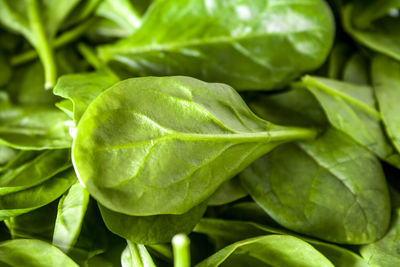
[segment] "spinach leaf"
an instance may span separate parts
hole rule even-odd
[[[63,21],[79,2],[79,0],[63,1],[59,2],[36,0],[22,0],[18,1],[6,0],[0,0],[0,23],[12,30],[21,34],[31,43],[38,53],[43,65],[45,74],[45,88],[49,88],[53,87],[56,81],[57,75],[54,55],[51,44]]]
[[[0,174],[0,196],[14,192],[20,191],[34,186],[44,182],[58,173],[71,167],[70,156],[70,150],[49,150],[41,153],[36,157],[31,160],[13,168],[9,167],[4,172]]]
[[[235,221],[207,218],[203,218],[199,223],[194,230],[196,232],[208,235],[217,245],[217,249],[241,240],[262,235],[271,234],[281,234],[292,235],[303,240],[310,244],[331,261],[336,267],[346,267],[350,266],[355,267],[369,267],[369,265],[358,255],[351,251],[333,244],[322,242],[318,240],[307,237],[301,236],[289,231],[247,221]]]
[[[21,215],[9,218],[4,221],[13,239],[21,238],[38,239],[45,241],[51,241],[54,229],[55,222],[57,213],[57,201],[50,202],[50,204]]]
[[[78,267],[78,265],[64,254],[58,249],[43,241],[32,239],[17,239],[15,240],[6,241],[0,243],[0,261],[2,265],[20,267],[18,266],[41,267],[52,267],[57,266],[74,267]]]
[[[247,192],[241,186],[239,178],[234,178],[223,183],[219,188],[211,197],[208,203],[208,205],[223,205],[228,203],[233,202],[246,196],[247,196]]]
[[[126,239],[139,244],[156,244],[169,242],[173,236],[179,233],[190,233],[191,231],[204,214],[208,203],[204,202],[183,214],[175,215],[167,215],[139,216],[131,216],[120,213],[114,212],[99,204],[100,211],[104,222],[110,231]]]
[[[122,267],[154,267],[156,266],[153,261],[150,255],[147,251],[145,246],[140,244],[136,244],[128,240],[127,241],[127,246],[123,252],[121,256],[121,263]]]
[[[400,119],[398,114],[400,114],[400,108],[398,104],[398,99],[400,99],[400,63],[387,57],[380,55],[373,58],[371,71],[374,89],[378,102],[381,115],[387,131],[387,133],[396,149],[400,152]]]
[[[60,173],[43,183],[27,189],[20,191],[1,196],[0,197],[0,220],[26,213],[35,209],[39,208],[48,204],[55,200],[68,190],[72,184],[76,181],[76,176],[72,168]]]
[[[367,261],[369,265],[376,267],[397,266],[400,264],[400,247],[399,243],[400,231],[400,194],[392,188],[392,203],[393,207],[392,214],[392,221],[389,230],[385,236],[381,239],[371,244],[365,245],[360,248],[360,252],[363,258]]]
[[[0,144],[9,146],[14,148],[39,150],[67,148],[71,147],[72,139],[69,134],[69,127],[74,124],[64,113],[54,108],[43,106],[19,106],[12,105],[8,106],[0,106]]]
[[[97,8],[95,14],[101,17],[107,18],[111,21],[113,21],[124,29],[131,35],[141,24],[141,17],[140,15],[133,5],[133,2],[129,0],[103,0]]]
[[[276,124],[291,126],[314,127],[325,128],[327,124],[327,119],[320,105],[313,95],[307,90],[300,86],[293,84],[290,90],[285,91],[269,95],[261,95],[254,98],[245,98],[246,102],[253,111],[262,118]]]
[[[274,125],[255,116],[248,108],[233,88],[222,84],[211,84],[187,77],[148,77],[129,79],[119,83],[104,92],[91,103],[81,119],[73,145],[73,157],[74,165],[80,179],[94,198],[107,208],[117,212],[132,215],[183,214],[212,195],[224,181],[229,180],[256,159],[280,144],[294,140],[309,139],[315,137],[316,132],[311,129],[293,128]]]
[[[99,47],[99,54],[104,60],[116,66],[125,68],[136,74],[161,76],[170,75],[186,75],[212,82],[221,82],[229,84],[239,90],[270,90],[280,88],[307,71],[315,69],[323,63],[331,47],[334,33],[334,26],[331,11],[324,1],[318,0],[281,1],[275,0],[266,1],[262,0],[213,0],[206,2],[202,0],[188,0],[178,1],[155,1],[144,17],[142,25],[133,35],[114,44]]]
[[[344,67],[343,74],[343,80],[350,83],[364,85],[368,85],[369,83],[369,62],[367,58],[362,54],[359,52],[354,54],[353,54],[346,63]]]
[[[396,9],[400,8],[400,2],[396,0],[383,0],[379,1],[355,1],[344,6],[342,12],[342,21],[344,29],[356,40],[371,49],[398,60],[400,60],[400,20],[398,17]]]
[[[56,86],[53,90],[54,94],[68,99],[72,102],[73,106],[73,117],[76,124],[79,120],[89,105],[101,92],[110,87],[114,84],[119,81],[118,77],[104,70],[100,70],[95,72],[64,75],[58,79]]]
[[[358,85],[320,77],[307,76],[302,79],[304,84],[308,89],[316,98],[322,106],[329,121],[332,126],[350,136],[357,142],[376,154],[380,158],[393,165],[400,168],[400,156],[391,144],[387,137],[381,124],[381,116],[376,107],[376,101],[372,87],[364,85]]]
[[[352,52],[352,47],[350,46],[346,43],[341,42],[336,44],[335,44],[331,52],[330,53],[327,63],[327,67],[326,74],[327,77],[333,79],[341,79],[343,74],[343,71],[345,64]]]
[[[308,267],[316,266],[320,267],[331,266],[335,266],[313,247],[300,239],[286,235],[267,235],[243,240],[235,243],[224,248],[195,266],[197,267],[210,266],[230,266],[234,267],[239,266],[276,266],[299,267],[297,266]]]
[[[59,98],[52,93],[51,90],[43,90],[44,79],[43,74],[43,68],[40,62],[37,60],[14,68],[11,79],[7,86],[7,91],[9,92],[11,100],[14,104],[21,105],[44,105],[53,106],[54,104]],[[80,71],[85,71],[88,65],[79,58],[74,48],[72,47],[66,47],[59,50],[55,53],[56,66],[60,75]]]
[[[68,253],[75,244],[80,234],[81,229],[88,205],[89,201],[89,194],[79,183],[75,183],[68,191],[59,201],[57,216],[55,223],[54,229],[53,240],[53,245],[59,247],[63,252]]]
[[[388,228],[390,220],[390,208],[389,195],[381,165],[372,153],[353,142],[350,138],[335,130],[329,130],[314,142],[283,145],[256,161],[240,175],[243,186],[257,203],[278,223],[291,230],[332,242],[346,244],[363,244],[375,241],[383,236]]]

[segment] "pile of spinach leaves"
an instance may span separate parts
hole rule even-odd
[[[0,0],[0,266],[85,266],[89,267],[138,266],[212,267],[217,266],[296,266],[383,267],[400,266],[400,35],[400,1],[393,0],[40,0]]]

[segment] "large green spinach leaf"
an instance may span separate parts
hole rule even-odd
[[[390,206],[389,195],[383,172],[379,162],[372,153],[355,143],[345,135],[335,130],[328,130],[325,134],[313,142],[283,145],[256,161],[240,175],[243,186],[257,203],[278,223],[291,230],[333,242],[348,244],[363,244],[375,241],[384,235],[389,225],[390,219]]]
[[[231,85],[239,90],[268,90],[280,88],[303,73],[315,69],[323,63],[331,47],[334,33],[334,27],[331,11],[323,0],[300,0],[294,1],[266,0],[208,0],[155,1],[144,17],[142,25],[133,35],[114,44],[100,47],[99,54],[106,61],[111,61],[115,65],[122,66],[134,73],[144,75],[186,75],[212,82],[223,82]]]
[[[273,234],[281,234],[292,235],[303,240],[310,244],[331,261],[336,267],[346,267],[350,266],[355,267],[369,267],[369,265],[357,254],[351,251],[336,245],[319,241],[308,237],[301,236],[289,231],[265,225],[257,224],[253,222],[245,221],[236,221],[208,218],[203,218],[193,231],[200,233],[205,234],[217,245],[217,249],[224,247],[232,243],[245,239],[262,235]]]
[[[330,266],[334,266],[332,263],[313,247],[300,239],[286,235],[268,235],[242,240],[230,245],[219,251],[202,262],[196,265],[196,267],[216,266],[228,266],[232,267],[247,266],[269,266],[278,267],[282,266],[293,267],[311,267],[316,266],[321,267]]]
[[[315,137],[315,131],[310,129],[283,127],[272,124],[257,117],[248,108],[233,88],[222,84],[211,84],[187,77],[148,77],[129,79],[119,83],[104,92],[91,103],[81,119],[73,145],[73,159],[75,168],[81,181],[98,201],[107,208],[118,212],[133,215],[183,214],[213,194],[223,182],[230,179],[250,164],[254,160],[280,144],[290,141]]]
[[[78,265],[67,256],[55,247],[43,241],[32,239],[17,239],[0,243],[0,261],[2,264],[2,266],[13,266],[18,267],[22,266],[37,267],[52,267],[56,266],[71,267],[78,267]]]

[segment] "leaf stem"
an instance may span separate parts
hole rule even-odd
[[[79,38],[87,29],[93,23],[94,19],[94,18],[90,19],[89,19],[78,25],[72,29],[63,33],[57,38],[55,40],[53,43],[53,49],[55,49],[63,46]],[[35,59],[38,57],[38,52],[37,54],[36,50],[32,49],[12,57],[10,62],[12,66],[17,66],[25,63]]]
[[[44,28],[43,21],[41,20],[38,3],[38,0],[30,0],[30,4],[29,9],[31,23],[34,34],[37,38],[36,42],[33,43],[38,53],[43,65],[45,74],[45,89],[49,89],[53,87],[56,81],[57,76],[57,72],[55,62],[54,55]]]
[[[174,260],[174,267],[190,267],[190,241],[188,237],[184,234],[178,234],[173,237],[172,241]]]

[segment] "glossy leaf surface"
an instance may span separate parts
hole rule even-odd
[[[289,141],[314,138],[315,130],[276,126],[255,116],[231,87],[221,84],[211,84],[187,77],[148,77],[129,79],[119,83],[104,92],[91,103],[80,122],[73,146],[73,157],[74,165],[80,179],[86,186],[89,192],[103,205],[109,209],[122,213],[133,215],[182,214],[194,207],[214,193],[223,182],[230,179],[257,158],[266,153],[278,145]]]
[[[101,47],[98,52],[104,60],[117,62],[134,73],[145,75],[165,76],[170,75],[183,75],[195,77],[211,82],[221,82],[229,84],[239,90],[268,90],[280,88],[306,71],[313,70],[323,63],[332,44],[334,29],[331,11],[324,1],[314,0],[283,1],[277,0],[233,0],[229,1],[219,0],[185,0],[177,1],[155,1],[142,20],[142,26],[131,36],[112,45]]]
[[[283,266],[292,267],[309,267],[316,266],[320,267],[331,266],[335,266],[314,248],[305,242],[295,237],[284,235],[268,235],[248,239],[237,242],[224,248],[197,265],[195,267],[216,266],[230,266],[234,267],[239,266],[271,266],[278,267]]]
[[[6,266],[13,266],[17,267],[21,266],[38,267],[52,267],[56,266],[75,267],[79,266],[67,256],[55,247],[43,241],[32,239],[17,239],[0,243],[0,262]]]

